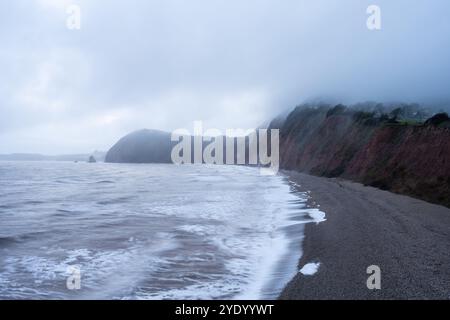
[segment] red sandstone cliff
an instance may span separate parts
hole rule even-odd
[[[366,112],[359,112],[340,107],[329,110],[324,108],[298,108],[289,115],[281,127],[281,138],[280,147],[281,167],[310,173],[314,175],[330,177],[341,177],[395,192],[410,195],[431,202],[442,204],[450,207],[450,129],[448,125],[418,124],[413,125],[390,122],[385,119],[377,118]]]

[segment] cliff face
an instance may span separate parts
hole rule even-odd
[[[341,177],[395,192],[410,195],[431,202],[442,204],[450,207],[450,129],[448,125],[440,126],[430,124],[422,125],[405,125],[376,118],[367,113],[336,108],[329,110],[324,108],[312,109],[304,109],[298,108],[289,115],[281,127],[280,158],[282,168],[307,172],[314,175],[329,177]]]

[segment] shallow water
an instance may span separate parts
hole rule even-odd
[[[306,195],[296,192],[284,176],[261,176],[256,168],[232,166],[201,166],[95,164],[60,162],[0,162],[0,299],[182,299],[275,298],[283,287],[297,271],[296,267],[301,251],[301,242],[304,222],[312,221],[305,206]],[[68,290],[66,283],[72,267],[80,269],[80,290]]]

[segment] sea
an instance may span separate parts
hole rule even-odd
[[[241,166],[220,166],[198,165],[80,163],[69,162],[0,162],[0,299],[77,299],[86,300],[109,299],[187,299],[191,300],[214,299],[275,299],[298,271],[298,262],[301,255],[304,224],[317,222],[324,217],[320,210],[307,207],[308,193],[299,191],[298,186],[282,174],[264,177],[257,168]]]

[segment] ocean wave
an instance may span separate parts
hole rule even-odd
[[[222,166],[215,167],[197,166],[144,165],[140,166],[117,165],[75,166],[71,163],[58,165],[56,169],[50,164],[33,163],[28,167],[21,167],[0,183],[7,185],[17,182],[3,204],[20,203],[24,191],[31,192],[26,182],[31,179],[37,184],[32,189],[33,197],[26,199],[40,203],[3,208],[0,230],[0,249],[4,249],[0,261],[0,297],[12,298],[91,299],[179,299],[276,298],[282,287],[296,274],[304,223],[310,223],[321,219],[320,210],[306,208],[308,194],[295,192],[283,176],[260,176],[257,168]],[[75,292],[66,289],[67,269],[71,266],[79,266],[82,273],[82,290]],[[54,187],[57,180],[64,180],[65,186]]]

